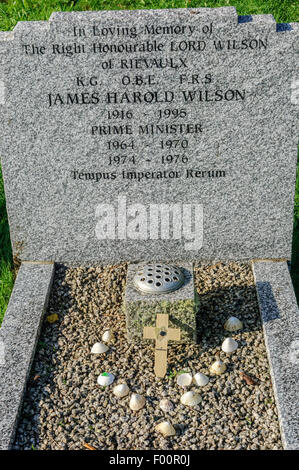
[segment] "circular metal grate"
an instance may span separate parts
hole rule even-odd
[[[137,272],[134,277],[134,284],[137,289],[143,293],[154,294],[163,294],[174,291],[178,289],[183,285],[184,281],[184,275],[180,268],[173,266],[166,265],[162,264],[149,264],[138,267]]]

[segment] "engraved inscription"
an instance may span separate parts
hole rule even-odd
[[[135,183],[153,180],[157,181],[182,179],[220,182],[231,174],[231,167],[222,166],[218,147],[216,164],[197,152],[198,142],[204,142],[210,131],[211,124],[201,114],[201,105],[214,107],[223,105],[233,107],[246,101],[252,92],[241,83],[228,83],[219,73],[210,68],[194,73],[194,60],[198,57],[218,55],[223,51],[242,51],[249,54],[253,51],[266,52],[269,47],[268,37],[244,37],[240,39],[214,37],[215,26],[212,22],[195,25],[177,23],[164,25],[142,24],[138,26],[121,26],[96,24],[83,26],[74,25],[71,34],[74,40],[49,44],[23,44],[22,51],[28,58],[38,55],[41,61],[48,56],[60,57],[68,63],[75,55],[80,65],[80,58],[87,55],[95,58],[94,74],[86,75],[83,67],[76,76],[70,76],[68,82],[44,91],[44,106],[50,110],[58,109],[69,114],[75,108],[80,108],[84,114],[91,109],[95,110],[86,129],[86,136],[98,145],[101,161],[99,168],[77,168],[69,170],[72,180],[78,182],[108,183],[115,180],[129,180]],[[172,85],[164,85],[164,73],[170,74]],[[105,72],[110,76],[109,82],[105,81]],[[148,148],[152,146],[155,150],[149,155]]]

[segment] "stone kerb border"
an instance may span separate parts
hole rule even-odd
[[[252,263],[263,327],[266,347],[268,355],[273,387],[278,411],[283,446],[287,450],[299,450],[299,419],[298,408],[299,386],[299,311],[288,267],[286,262],[257,261]]]
[[[9,450],[13,442],[18,418],[28,377],[33,359],[41,327],[43,316],[47,306],[54,273],[54,263],[34,263],[26,262],[21,265],[0,331],[0,450]]]

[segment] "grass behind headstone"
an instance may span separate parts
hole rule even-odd
[[[277,22],[298,21],[299,13],[298,1],[289,0],[210,0],[206,1],[196,0],[91,0],[7,0],[0,4],[0,30],[11,30],[19,21],[47,20],[53,11],[83,11],[88,10],[151,9],[176,8],[189,8],[208,7],[235,6],[239,15],[252,14],[273,14]]]
[[[1,324],[9,299],[13,284],[12,259],[11,245],[10,240],[8,223],[5,202],[4,189],[3,185],[2,172],[0,167],[0,324]]]
[[[59,11],[109,10],[128,9],[147,9],[207,7],[235,6],[239,15],[252,14],[272,14],[277,22],[299,22],[299,1],[285,0],[234,0],[230,1],[222,0],[197,1],[193,0],[77,0],[4,0],[0,0],[0,31],[12,30],[19,21],[48,20],[52,12]],[[1,168],[0,169],[0,325],[6,309],[13,284],[12,257],[2,177]],[[292,266],[292,277],[298,301],[299,303],[299,168],[297,174],[294,222]]]

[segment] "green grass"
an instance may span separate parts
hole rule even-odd
[[[231,1],[223,0],[198,1],[194,0],[93,0],[62,0],[58,1],[38,0],[0,0],[0,31],[12,30],[18,21],[47,20],[53,11],[68,11],[138,9],[148,9],[204,7],[235,6],[239,15],[252,14],[272,14],[277,22],[299,22],[299,6],[298,1],[282,0],[235,0]],[[2,178],[0,167],[0,325],[4,314],[13,285],[12,258]],[[299,170],[297,170],[297,177],[294,222],[292,265],[292,277],[298,302],[299,300]]]
[[[8,302],[13,285],[12,258],[11,248],[8,224],[7,216],[6,212],[4,191],[1,168],[0,169],[0,324],[1,324]]]
[[[240,0],[231,1],[221,0],[200,1],[192,0],[105,0],[101,1],[97,0],[62,0],[58,1],[36,0],[8,0],[0,5],[0,30],[7,30],[11,29],[16,25],[18,21],[41,20],[47,20],[53,11],[65,11],[104,10],[135,9],[183,8],[190,7],[206,7],[235,6],[239,14],[265,14],[269,13],[273,14],[276,20],[280,22],[298,21],[298,5],[297,1],[283,0]]]

